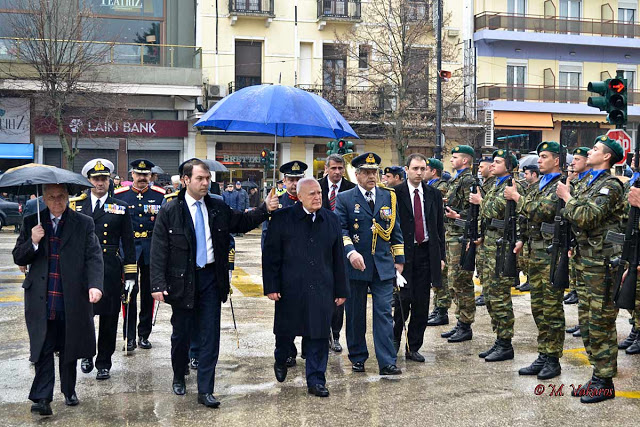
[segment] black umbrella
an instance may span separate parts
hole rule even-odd
[[[228,172],[228,171],[227,167],[223,165],[223,164],[215,160],[211,159],[203,159],[205,160],[201,160],[208,165],[211,172]]]
[[[4,174],[0,175],[0,189],[15,194],[31,194],[36,193],[37,198],[42,191],[42,185],[47,184],[65,184],[70,194],[74,194],[84,189],[94,187],[84,176],[74,172],[52,166],[33,163],[28,164],[8,169]],[[39,202],[37,207],[38,215],[38,222],[40,222],[39,209]]]
[[[242,188],[250,189],[251,188],[258,188],[258,186],[255,182],[251,181],[242,181],[241,184]]]

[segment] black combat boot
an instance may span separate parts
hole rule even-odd
[[[628,337],[623,340],[623,341],[619,343],[618,348],[621,349],[626,349],[631,346],[638,337],[639,333],[638,334],[638,329],[634,326],[631,331]]]
[[[449,324],[448,311],[446,308],[437,308],[437,314],[432,318],[428,320],[427,325],[428,326],[436,326],[445,325]]]
[[[461,321],[458,321],[458,329],[453,335],[448,338],[448,343],[454,343],[466,341],[471,340],[473,335],[471,327],[471,324],[465,323]]]
[[[459,327],[459,323],[461,322],[458,322],[454,328],[449,331],[443,333],[442,332],[440,336],[443,338],[448,338],[454,335],[457,331]]]
[[[575,325],[575,326],[568,328],[564,331],[568,334],[572,334],[580,330],[580,325]]]
[[[631,354],[629,355],[636,354],[640,354],[640,337],[638,337],[625,351],[626,354]]]
[[[475,302],[476,306],[485,306],[486,304],[485,299],[483,294],[480,294],[479,296],[475,298]]]
[[[498,341],[496,340],[492,347],[487,350],[480,353],[477,355],[481,358],[485,358],[486,357],[494,351],[495,351],[498,345]]]
[[[522,368],[518,371],[519,375],[536,375],[540,373],[546,363],[547,355],[540,353],[537,359],[530,365],[526,367]]]
[[[537,378],[541,380],[547,380],[555,377],[561,375],[561,368],[558,357],[551,356],[547,356],[545,363],[543,367],[537,375]]]
[[[514,358],[514,350],[511,343],[511,339],[498,339],[496,342],[497,346],[495,350],[485,357],[485,362],[496,362],[501,361],[510,360]]]
[[[428,320],[430,320],[435,317],[438,313],[438,307],[433,306],[435,307],[434,308],[432,312],[428,314]]]
[[[592,379],[590,387],[581,395],[580,399],[581,403],[595,403],[614,398],[615,396],[615,390],[612,378],[600,378],[594,375]]]
[[[568,305],[577,304],[578,302],[578,296],[576,290],[569,292],[564,300],[564,304]]]

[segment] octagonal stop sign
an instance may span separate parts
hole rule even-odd
[[[622,146],[624,153],[624,158],[619,162],[615,165],[621,165],[625,163],[627,158],[627,154],[630,153],[632,147],[631,142],[631,138],[624,130],[620,129],[612,129],[607,132],[607,136],[612,139],[616,140]]]

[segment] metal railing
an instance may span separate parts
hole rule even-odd
[[[229,0],[229,12],[232,14],[260,15],[275,16],[274,9],[274,0]]]
[[[530,85],[518,86],[513,86],[494,84],[485,84],[477,86],[477,99],[494,100],[521,101],[535,101],[555,103],[586,103],[589,97],[598,95],[581,88],[561,87],[554,86],[550,87]],[[640,99],[640,92],[636,91],[629,91],[627,94],[627,101],[628,105],[632,105]]]
[[[333,18],[343,20],[361,20],[361,0],[317,0],[317,15],[319,19]]]
[[[40,42],[43,48],[48,48],[57,42],[65,45],[60,49],[68,53],[69,57],[82,57],[84,61],[99,64],[130,65],[202,69],[202,49],[194,46],[137,43],[104,42],[98,41],[75,41],[40,39],[26,39],[7,37],[0,37],[0,61],[29,62],[34,59],[39,59],[26,52],[36,50]],[[74,54],[75,49],[83,49],[87,51],[84,55]]]
[[[632,38],[640,38],[640,24],[622,21],[588,19],[582,18],[547,17],[539,15],[524,15],[495,12],[484,12],[475,16],[475,31],[484,29],[495,30],[535,32],[557,34],[576,34],[611,37]]]

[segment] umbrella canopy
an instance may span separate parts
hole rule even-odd
[[[536,154],[530,154],[525,157],[522,157],[519,162],[519,167],[522,171],[522,168],[528,166],[537,165],[538,157]]]
[[[251,181],[245,181],[241,182],[241,187],[244,188],[248,189],[253,188],[258,188],[258,186],[255,182]]]
[[[151,173],[154,174],[163,174],[165,173],[163,169],[161,167],[157,166],[153,166],[151,169]]]
[[[226,166],[225,166],[221,163],[215,160],[211,159],[203,159],[205,160],[201,160],[208,165],[211,172],[227,172],[228,170]]]
[[[279,85],[257,85],[247,87],[235,92],[221,100],[196,123],[194,127],[213,127],[229,131],[238,131],[264,133],[284,137],[300,136],[333,138],[338,139],[346,137],[358,138],[356,133],[338,111],[327,101],[319,96],[294,87]]]
[[[74,194],[84,189],[94,187],[84,176],[77,173],[52,166],[33,163],[32,163],[8,169],[4,174],[0,175],[0,189],[15,194],[41,194],[41,186],[44,184],[66,184],[70,194]]]

